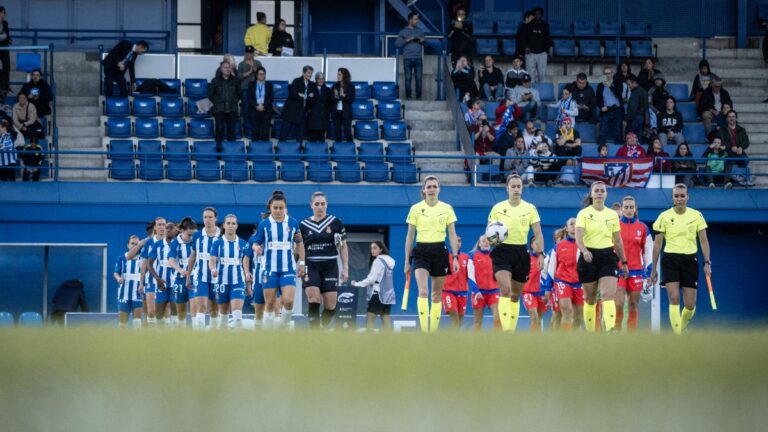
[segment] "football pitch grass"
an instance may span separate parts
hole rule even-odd
[[[383,431],[681,431],[758,431],[768,427],[768,337],[766,332],[690,332],[681,337],[643,333],[627,335],[457,333],[448,332],[426,335],[415,333],[292,332],[217,332],[108,330],[104,329],[38,330],[13,329],[0,332],[0,431],[63,431]]]

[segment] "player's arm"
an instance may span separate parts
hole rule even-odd
[[[698,231],[698,235],[699,241],[701,245],[702,254],[705,262],[704,266],[704,270],[707,275],[711,277],[710,246],[708,240],[707,234],[705,229],[701,229],[703,230]]]
[[[143,260],[140,268],[139,291],[140,294],[144,294],[144,283],[147,270],[147,259]]]
[[[540,255],[540,259],[538,260],[539,266],[539,271],[543,273],[545,269],[546,263],[545,257],[544,240],[541,228],[540,222],[535,222],[532,226],[533,231],[534,235],[534,244],[537,246],[535,252]]]
[[[653,260],[653,254],[654,242],[649,229],[644,241],[643,249],[642,247],[643,255],[642,259],[643,263],[643,279],[649,279],[651,272]]]
[[[187,274],[186,282],[187,288],[191,288],[191,275],[192,271],[194,271],[197,259],[197,255],[196,248],[193,247],[192,251],[189,258],[189,263],[188,267],[190,270]]]
[[[406,236],[405,244],[404,267],[404,271],[406,274],[410,272],[411,268],[411,255],[413,247],[413,242],[415,235],[415,226],[411,224],[408,224],[408,230]]]
[[[306,269],[305,262],[305,249],[301,233],[298,229],[294,236],[295,252],[298,255],[297,276],[301,277],[304,276],[305,270]]]
[[[187,272],[178,264],[177,257],[179,244],[175,240],[171,245],[171,251],[169,254],[169,266],[175,270],[181,277],[187,277]]]
[[[221,240],[217,239],[213,245],[213,252],[209,258],[208,265],[210,273],[213,278],[218,278],[218,258],[220,251]]]
[[[154,278],[160,290],[165,290],[165,283],[159,275],[154,267],[154,264],[156,260],[156,257],[150,257],[147,261],[147,269],[152,277]]]
[[[452,252],[453,257],[452,264],[453,273],[458,273],[460,268],[459,261],[459,253],[458,240],[455,228],[455,223],[450,223],[448,226],[449,240]]]
[[[339,253],[341,258],[342,264],[342,271],[340,275],[339,283],[342,284],[348,280],[349,276],[349,256],[346,238],[346,234],[341,240],[341,244],[339,249]]]
[[[114,268],[113,277],[118,284],[118,285],[122,285],[123,284],[123,280],[122,275],[124,270],[123,269],[123,263],[122,256],[116,263]]]
[[[621,267],[624,273],[624,277],[628,276],[629,272],[627,265],[626,256],[620,230],[612,233],[615,248],[616,252],[619,257],[621,263]]]
[[[140,240],[138,244],[132,248],[125,254],[126,260],[130,260],[131,259],[140,253],[143,247],[150,237],[147,237],[141,240]]]
[[[651,275],[651,282],[655,284],[657,281],[658,272],[657,265],[662,247],[664,239],[664,233],[657,232],[654,242],[653,251],[653,255]]]

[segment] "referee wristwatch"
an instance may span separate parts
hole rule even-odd
[[[626,265],[629,263],[625,260],[623,260],[622,263],[622,265]]]
[[[711,267],[712,262],[711,264],[711,260],[707,260],[703,263],[705,263],[705,265],[710,265]]]
[[[299,260],[298,262],[297,260],[297,265],[302,266],[306,265],[305,264],[305,261],[303,261]]]

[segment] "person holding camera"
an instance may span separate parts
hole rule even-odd
[[[408,16],[408,25],[400,31],[395,42],[395,47],[402,51],[405,85],[405,91],[406,99],[411,99],[412,95],[412,80],[415,76],[415,83],[416,99],[421,99],[422,91],[422,75],[423,65],[422,61],[423,47],[425,40],[424,32],[417,27],[419,20],[419,13],[411,12]]]
[[[467,102],[471,98],[476,98],[480,95],[474,79],[474,70],[471,64],[470,64],[467,56],[461,56],[456,62],[455,68],[451,73],[451,78],[455,87],[459,91],[459,95],[463,101]]]
[[[536,117],[538,112],[538,108],[541,104],[540,96],[538,90],[532,86],[532,79],[530,75],[526,73],[521,76],[522,85],[519,85],[510,90],[510,97],[514,103],[518,105],[522,113],[522,120],[527,122],[532,118]]]
[[[534,180],[537,182],[545,182],[548,187],[552,185],[557,175],[554,168],[556,161],[555,156],[552,152],[549,143],[544,141],[537,143],[537,147],[532,155],[538,157],[531,160],[531,164],[534,168]]]
[[[474,142],[475,154],[478,156],[482,156],[495,157],[500,155],[494,151],[494,144],[496,140],[496,133],[494,128],[490,124],[487,118],[483,118],[480,122],[480,125],[477,133],[475,136],[475,144]],[[478,162],[481,164],[491,164],[491,159],[482,159]]]
[[[471,59],[472,51],[472,42],[473,28],[471,23],[466,22],[467,18],[466,10],[462,8],[457,10],[456,17],[449,32],[447,37],[451,42],[451,61],[455,63],[462,56]]]

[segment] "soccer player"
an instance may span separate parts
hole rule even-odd
[[[157,289],[155,295],[155,310],[158,321],[162,319],[163,324],[167,326],[171,326],[170,311],[170,306],[172,291],[176,276],[174,270],[169,263],[170,245],[177,232],[175,223],[171,222],[166,222],[165,234],[162,239],[155,242],[148,256],[147,268],[154,268],[158,278],[163,282],[157,281]]]
[[[383,242],[377,240],[370,244],[369,273],[365,279],[357,282],[352,281],[351,285],[358,287],[367,287],[367,301],[368,299],[366,330],[373,331],[376,317],[379,316],[381,320],[381,327],[383,331],[391,330],[392,326],[390,314],[392,305],[396,303],[393,279],[393,273],[395,261],[389,254],[389,250]]]
[[[507,178],[506,184],[508,199],[498,203],[492,208],[487,222],[500,221],[504,223],[508,231],[508,235],[502,244],[495,247],[491,253],[495,278],[498,282],[501,295],[498,306],[502,330],[514,332],[518,321],[520,309],[520,298],[523,286],[528,279],[530,270],[530,260],[527,249],[529,231],[532,227],[535,238],[533,251],[540,253],[544,250],[544,244],[538,211],[534,205],[522,200],[523,182],[520,176],[516,174],[510,174]],[[540,265],[545,264],[542,259]]]
[[[348,252],[346,244],[346,233],[343,222],[337,217],[327,214],[327,200],[324,192],[315,192],[312,196],[310,204],[313,215],[301,221],[300,228],[306,254],[307,268],[305,279],[305,291],[308,303],[308,318],[310,328],[327,327],[335,313],[338,285],[346,282],[348,278]],[[320,315],[320,304],[322,300],[324,307],[321,324]],[[341,271],[339,271],[338,258],[341,257]]]
[[[149,258],[153,256],[155,247],[159,244],[161,245],[165,238],[166,228],[166,220],[162,217],[157,217],[154,222],[154,234],[151,238],[147,240],[141,251],[140,256],[142,260],[141,267],[139,289],[144,296],[148,316],[147,323],[149,327],[157,327],[157,313],[156,298],[158,291],[165,290],[164,281],[159,275],[155,266],[150,263]]]
[[[197,224],[193,221],[191,217],[185,217],[179,224],[179,228],[180,232],[171,243],[168,258],[169,265],[175,270],[176,274],[173,287],[172,299],[176,306],[176,326],[187,327],[187,305],[189,301],[189,291],[187,287],[187,282],[190,276],[190,258],[193,248],[193,243],[197,229]],[[193,319],[194,324],[194,315],[192,315]]]
[[[605,205],[607,191],[605,183],[597,181],[591,184],[589,193],[585,199],[585,207],[577,215],[575,226],[575,240],[581,254],[578,259],[577,270],[584,291],[585,303],[583,312],[585,325],[587,332],[595,332],[596,322],[596,302],[598,290],[600,291],[603,318],[606,331],[610,332],[615,329],[616,316],[615,297],[617,282],[617,253],[620,258],[624,275],[628,274],[627,263],[620,231],[618,213]]]
[[[468,288],[468,265],[469,257],[467,254],[459,252],[458,260],[459,264],[459,270],[446,276],[441,300],[444,312],[450,316],[453,328],[460,329],[466,311]],[[457,236],[457,244],[460,252],[461,247],[461,237]],[[453,256],[449,252],[448,261],[453,263]]]
[[[473,320],[473,331],[480,331],[482,328],[484,311],[486,306],[490,309],[492,315],[495,328],[501,328],[498,309],[499,295],[499,290],[498,285],[494,277],[492,261],[490,256],[491,250],[490,243],[485,235],[481,235],[478,241],[476,250],[472,251],[469,255],[469,259],[467,268],[468,278],[468,283],[472,294]]]
[[[548,269],[548,278],[551,282],[553,294],[561,314],[561,319],[559,323],[559,328],[565,331],[580,328],[584,304],[584,296],[577,269],[579,251],[575,240],[576,218],[568,218],[566,226],[555,231],[555,238],[556,244],[549,254]]]
[[[423,180],[421,193],[423,200],[411,207],[406,220],[408,227],[405,245],[405,253],[404,272],[408,275],[411,269],[411,258],[413,258],[413,266],[419,293],[417,303],[421,332],[436,332],[439,326],[442,306],[442,292],[446,275],[452,271],[457,272],[459,268],[458,246],[455,225],[457,218],[451,205],[439,201],[440,184],[437,177],[430,175]],[[447,229],[454,263],[449,263],[445,243]],[[431,308],[430,309],[428,277],[432,282]],[[415,237],[416,247],[412,246]]]
[[[231,310],[234,329],[242,329],[242,309],[245,297],[245,280],[242,265],[242,258],[247,243],[238,237],[236,232],[238,227],[237,216],[228,213],[224,221],[224,234],[214,241],[209,260],[209,268],[212,279],[218,283],[217,302],[219,309],[219,316],[225,316]],[[221,329],[223,319],[218,319],[217,326]]]
[[[292,319],[296,282],[296,277],[303,277],[305,273],[305,252],[298,222],[294,218],[287,216],[287,201],[285,195],[280,191],[275,191],[269,201],[270,216],[259,224],[255,240],[255,251],[257,256],[264,255],[264,270],[262,274],[262,280],[264,299],[267,306],[274,304],[277,290],[281,290],[283,308],[280,319],[282,327],[287,327]],[[275,312],[267,310],[264,315],[265,326],[270,326],[275,320]],[[298,262],[294,258],[294,252],[299,256]]]
[[[616,329],[621,331],[623,322],[625,298],[628,298],[628,313],[627,328],[631,331],[636,330],[638,322],[638,307],[640,296],[644,286],[644,282],[650,278],[653,243],[650,231],[646,225],[638,219],[638,211],[635,199],[629,195],[622,199],[622,214],[620,218],[620,226],[629,272],[628,276],[619,278],[616,296]]]
[[[710,248],[706,232],[707,225],[703,216],[698,210],[686,207],[689,197],[687,187],[683,184],[676,184],[672,190],[674,206],[661,213],[653,225],[653,229],[656,234],[653,251],[653,265],[651,273],[651,282],[656,283],[658,276],[657,262],[663,245],[665,250],[661,262],[661,269],[669,300],[669,317],[674,333],[679,335],[686,329],[695,312],[698,279],[697,246],[697,236],[700,243],[704,261],[704,271],[707,276],[711,276]],[[684,308],[681,315],[680,308],[680,288],[682,288]]]
[[[258,232],[258,225],[254,228],[254,232],[246,243],[243,259],[243,268],[246,284],[246,295],[252,295],[252,303],[254,310],[254,328],[257,329],[263,326],[263,320],[265,305],[262,282],[263,262],[263,256],[254,257],[254,248],[256,236],[256,232]],[[265,215],[262,219],[266,218]]]
[[[541,282],[542,268],[546,268],[544,263],[540,265],[539,260],[545,261],[546,256],[533,251],[533,243],[536,237],[531,237],[529,245],[530,269],[528,280],[523,287],[523,302],[529,315],[531,323],[530,332],[540,332],[542,325],[543,315],[547,310],[547,303],[544,297],[544,292]]]
[[[213,243],[221,234],[221,230],[216,226],[217,212],[214,207],[206,207],[203,212],[203,230],[194,238],[192,254],[189,259],[189,266],[192,270],[192,277],[188,278],[187,285],[191,295],[191,312],[194,318],[192,324],[193,329],[204,329],[206,309],[210,311],[212,327],[219,327],[220,318],[215,304],[211,306],[209,299],[214,298],[217,290],[216,281],[212,277],[208,266]]]
[[[119,327],[126,327],[128,320],[128,315],[132,313],[133,319],[132,324],[134,329],[140,329],[142,325],[142,308],[143,304],[139,290],[139,284],[141,273],[141,262],[137,254],[128,260],[127,253],[119,257],[114,270],[113,276],[119,286],[117,293],[119,320]],[[132,235],[129,239],[127,246],[129,250],[137,248],[140,242],[138,236]]]

